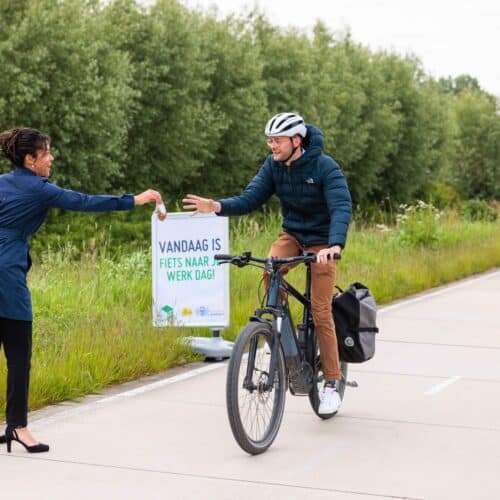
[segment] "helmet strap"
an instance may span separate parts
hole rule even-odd
[[[283,163],[285,163],[289,161],[290,159],[295,153],[299,147],[300,145],[299,143],[299,146],[293,147],[292,150],[291,154],[284,160],[283,159]],[[293,139],[294,138],[290,137],[292,144],[293,146]]]

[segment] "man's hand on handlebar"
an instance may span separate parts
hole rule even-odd
[[[317,254],[317,263],[323,264],[327,264],[329,260],[336,260],[335,254],[336,255],[340,256],[342,248],[338,245],[334,245],[334,246],[320,250]]]

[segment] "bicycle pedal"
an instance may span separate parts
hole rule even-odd
[[[345,384],[346,386],[353,387],[358,387],[358,383],[357,382],[353,380],[354,381],[346,381]]]

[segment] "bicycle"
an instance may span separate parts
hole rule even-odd
[[[226,401],[229,420],[234,437],[241,448],[251,454],[260,454],[267,450],[277,436],[284,411],[285,395],[288,387],[293,395],[307,395],[314,412],[322,419],[329,419],[337,413],[319,414],[320,395],[324,382],[318,345],[311,313],[311,263],[316,262],[316,254],[307,253],[297,257],[279,258],[275,257],[263,258],[252,257],[250,251],[239,255],[214,255],[217,261],[243,267],[250,265],[264,269],[271,275],[265,306],[256,310],[250,321],[238,335],[228,367],[226,386]],[[281,267],[304,263],[307,267],[305,293],[301,293],[284,279],[280,271]],[[302,321],[295,329],[288,302],[290,295],[303,306]],[[341,361],[341,380],[337,381],[337,389],[342,400],[346,385],[357,386],[355,382],[347,382],[347,363]],[[340,255],[336,254],[335,258],[340,260]]]

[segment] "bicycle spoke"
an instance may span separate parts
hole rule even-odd
[[[265,390],[264,387],[269,377],[269,367],[271,358],[268,354],[270,349],[265,338],[262,336],[252,341],[256,343],[257,349],[253,351],[255,355],[251,377],[247,382],[253,386],[253,390],[244,387],[244,380],[247,375],[248,357],[251,350],[250,341],[245,349],[247,353],[243,359],[239,368],[239,376],[242,382],[238,384],[239,390],[238,398],[242,419],[242,424],[251,438],[256,441],[262,440],[268,431],[273,415],[273,411],[275,404],[275,396],[279,383],[279,378],[276,374],[272,390]]]
[[[235,346],[235,350],[229,364],[227,379],[227,389],[226,393],[228,408],[228,415],[233,433],[237,441],[244,450],[253,454],[261,453],[270,446],[278,431],[283,413],[286,387],[285,382],[285,367],[281,348],[279,351],[274,374],[273,387],[268,387],[270,372],[273,333],[269,326],[251,322],[240,334]]]

